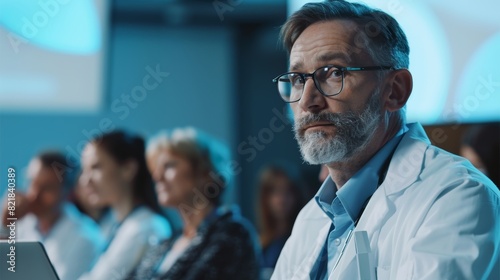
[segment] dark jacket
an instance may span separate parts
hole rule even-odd
[[[259,279],[259,269],[258,254],[249,223],[230,210],[222,214],[212,213],[199,228],[196,236],[186,250],[166,273],[155,278],[154,274],[168,252],[172,248],[175,238],[164,241],[149,251],[135,270],[129,275],[128,279],[152,279],[185,280],[205,279],[222,280],[226,279],[251,280]]]

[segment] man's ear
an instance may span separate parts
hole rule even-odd
[[[386,94],[383,101],[384,105],[384,109],[390,112],[396,111],[402,108],[406,103],[411,93],[413,85],[412,76],[410,72],[406,69],[400,69],[394,71],[387,82],[386,90]]]

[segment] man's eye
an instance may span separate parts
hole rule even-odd
[[[290,83],[295,86],[296,85],[302,85],[303,83],[303,81],[300,75],[296,74],[290,74],[289,77]]]
[[[332,68],[331,73],[331,77],[337,77],[337,78],[342,76],[342,71],[340,71],[340,70],[336,68]]]
[[[342,71],[335,67],[325,67],[323,72],[323,76],[325,79],[338,78],[342,77]]]

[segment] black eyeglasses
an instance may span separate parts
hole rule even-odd
[[[278,85],[278,90],[281,97],[285,102],[291,103],[299,101],[302,96],[305,83],[308,78],[312,78],[316,87],[319,91],[319,92],[325,96],[337,96],[343,89],[345,72],[350,71],[363,71],[386,70],[394,70],[394,67],[390,66],[378,66],[356,67],[341,67],[333,65],[326,65],[317,69],[312,73],[287,72],[276,77],[272,81]]]

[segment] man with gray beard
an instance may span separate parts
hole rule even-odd
[[[283,26],[281,32],[283,43],[289,54],[290,70],[272,80],[277,84],[280,97],[291,106],[295,118],[294,131],[304,160],[310,164],[324,164],[328,167],[329,175],[314,198],[304,207],[296,220],[293,231],[280,256],[272,279],[500,279],[500,193],[494,184],[466,160],[431,145],[421,125],[417,123],[406,124],[405,105],[412,90],[412,76],[409,70],[409,47],[406,37],[396,20],[384,12],[359,4],[333,0],[321,3],[308,3],[291,16]]]
[[[340,162],[347,159],[352,155],[364,150],[373,136],[377,125],[380,121],[382,116],[378,111],[380,107],[379,90],[370,97],[366,109],[359,115],[351,111],[341,113],[321,112],[317,114],[313,113],[304,116],[295,120],[294,128],[295,136],[298,142],[301,153],[305,161],[311,164],[320,164],[325,163]],[[324,130],[313,131],[305,135],[304,130],[313,124],[322,122],[326,122],[336,127],[336,135],[329,140],[328,135]]]

